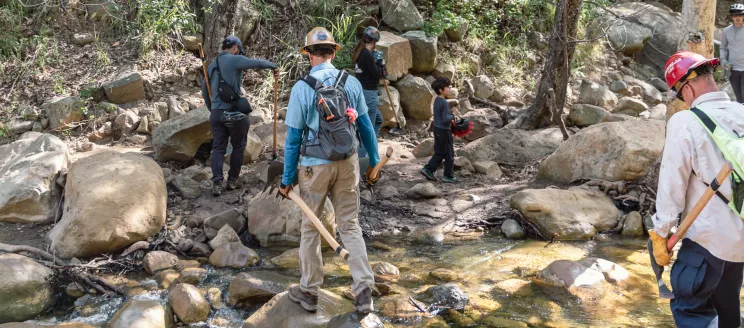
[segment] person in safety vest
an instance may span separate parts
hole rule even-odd
[[[708,59],[696,53],[681,51],[671,56],[665,66],[666,82],[674,93],[691,109],[675,113],[667,123],[665,144],[662,157],[656,203],[657,212],[653,218],[654,227],[649,232],[653,251],[657,264],[664,266],[670,263],[672,252],[667,251],[666,242],[672,228],[690,211],[706,190],[708,182],[713,181],[722,166],[726,163],[723,153],[704,125],[702,117],[707,117],[725,131],[736,135],[744,133],[744,106],[736,102],[732,102],[726,93],[718,90],[712,74],[720,63],[717,58]],[[710,200],[686,233],[671,272],[671,280],[674,296],[670,305],[677,327],[739,327],[741,319],[739,298],[744,270],[744,223],[738,215],[728,207],[724,198],[731,199],[732,191],[730,178],[719,189],[720,195]]]

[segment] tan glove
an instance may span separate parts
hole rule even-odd
[[[671,259],[673,252],[667,250],[667,238],[664,238],[655,233],[651,228],[648,231],[652,245],[653,253],[656,263],[662,267],[668,265]]]
[[[279,189],[278,190],[280,195],[286,199],[290,199],[289,192],[293,189],[291,185],[287,186],[284,185],[280,183]]]
[[[370,166],[370,167],[367,168],[365,175],[366,180],[367,184],[372,185],[373,185],[378,181],[379,181],[381,174],[379,171],[376,177],[372,177],[371,175],[374,168]]]

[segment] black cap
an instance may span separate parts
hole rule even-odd
[[[237,45],[239,49],[239,55],[243,55],[246,53],[244,53],[241,40],[237,37],[233,35],[226,37],[223,41],[223,47],[226,46],[231,47],[235,45]]]

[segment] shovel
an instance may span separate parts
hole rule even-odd
[[[404,134],[404,132],[400,124],[400,120],[398,116],[398,111],[396,107],[393,103],[392,98],[390,94],[388,85],[388,81],[387,79],[383,79],[384,83],[384,87],[391,107],[394,113],[396,121],[396,127],[389,130],[389,133],[396,136],[399,136]]]
[[[272,161],[269,166],[267,170],[267,184],[271,181],[277,177],[279,177],[283,174],[284,164],[283,162],[278,160],[277,149],[277,130],[278,108],[278,77],[274,74],[274,99],[273,122],[273,140]]]
[[[687,216],[682,222],[676,233],[669,238],[666,246],[668,251],[671,251],[683,236],[706,205],[732,171],[733,167],[731,163],[727,161],[725,165],[720,170],[714,181],[712,181],[704,193]],[[664,268],[656,263],[653,253],[652,243],[649,238],[647,246],[650,256],[651,266],[656,278],[659,289],[659,297],[665,299],[674,299],[673,293],[666,285],[662,279]]]

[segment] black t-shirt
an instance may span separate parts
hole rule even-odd
[[[368,90],[377,90],[382,71],[380,66],[376,62],[374,55],[369,49],[363,48],[355,66],[355,71],[357,79],[360,81],[363,89]]]

